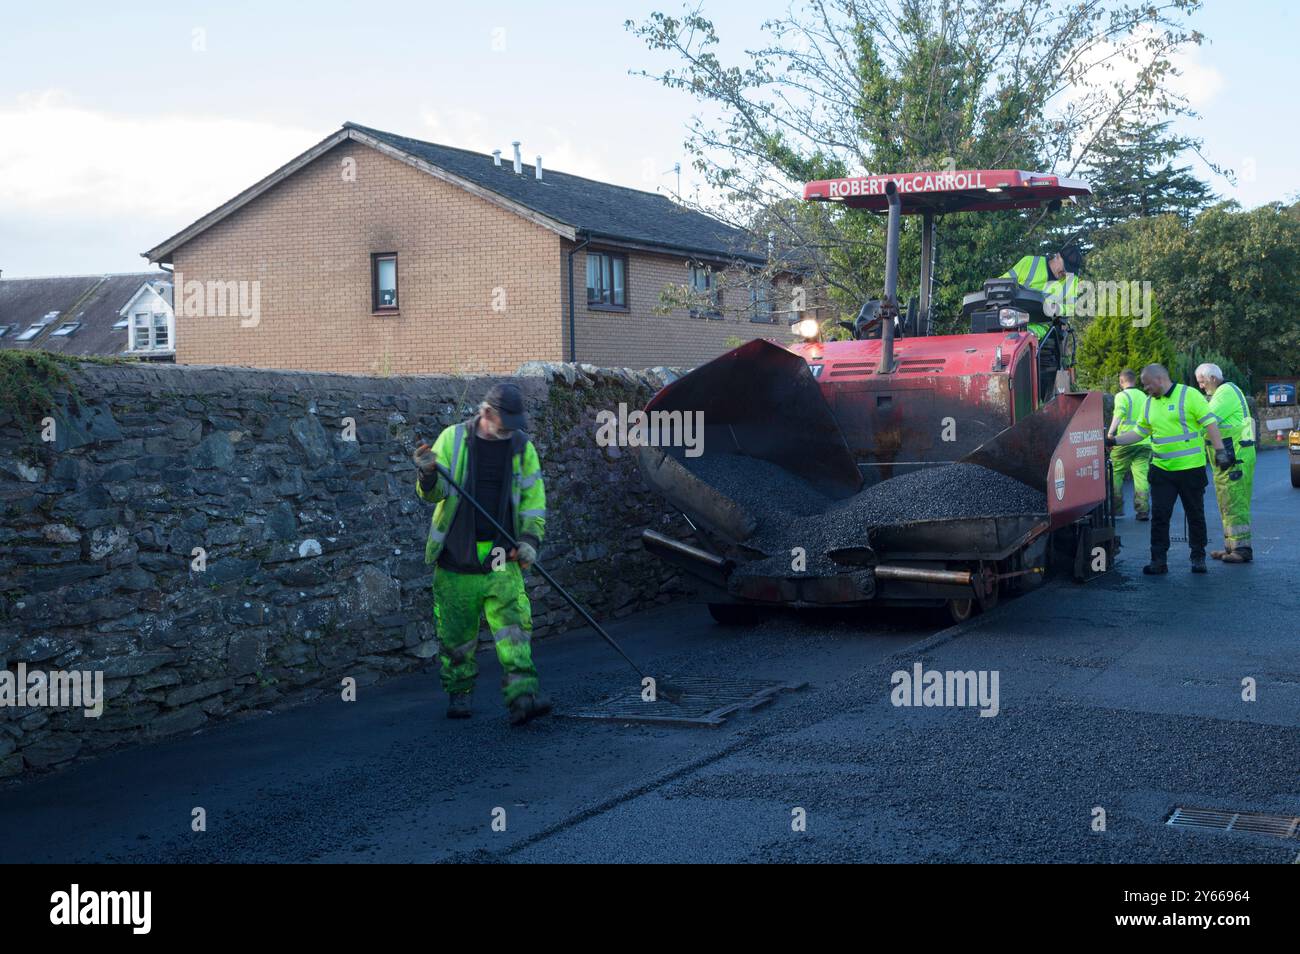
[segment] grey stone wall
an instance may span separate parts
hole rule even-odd
[[[105,674],[105,712],[96,720],[70,709],[0,707],[0,779],[49,768],[108,749],[195,730],[238,713],[287,705],[338,689],[345,675],[363,686],[392,673],[428,668],[433,705],[436,640],[431,622],[430,569],[422,560],[431,508],[416,498],[410,452],[419,439],[431,442],[444,426],[467,418],[495,378],[382,378],[224,368],[86,364],[72,374],[81,404],[65,398],[54,416],[56,441],[46,443],[0,411],[0,666],[47,670],[99,670]],[[596,447],[596,411],[644,405],[665,374],[535,365],[515,379],[527,396],[548,492],[548,524],[541,562],[600,619],[620,617],[679,595],[676,579],[638,545],[641,528],[670,519],[624,450]],[[569,607],[533,572],[530,587],[538,638],[579,624]],[[192,569],[195,547],[206,551],[206,569]],[[355,440],[346,440],[345,418],[355,422]]]

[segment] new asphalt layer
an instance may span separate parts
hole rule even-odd
[[[1147,525],[1121,519],[1123,546],[1115,572],[1084,586],[1058,581],[952,629],[917,614],[779,614],[754,628],[714,626],[701,606],[678,605],[623,620],[609,628],[648,669],[671,676],[728,676],[807,681],[808,687],[715,729],[667,728],[546,719],[516,731],[506,726],[490,650],[485,653],[473,720],[449,722],[432,670],[362,688],[353,704],[328,696],[291,710],[232,722],[185,738],[116,753],[0,790],[0,861],[769,861],[1292,862],[1300,850],[1298,839],[1175,830],[1164,823],[1175,805],[1300,814],[1300,652],[1295,615],[1300,593],[1300,491],[1290,488],[1284,452],[1261,454],[1255,488],[1255,563],[1193,576],[1175,543],[1168,577],[1143,578]],[[535,650],[545,689],[563,711],[628,688],[623,665],[593,634],[580,631],[539,642]],[[998,715],[982,718],[977,707],[900,707],[891,700],[894,673],[922,670],[998,673]],[[195,807],[207,809],[207,832],[190,831]],[[1243,701],[1243,683],[1255,686],[1255,701]],[[1219,540],[1218,517],[1211,516],[1211,544]]]

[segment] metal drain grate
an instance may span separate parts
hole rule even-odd
[[[588,708],[555,714],[567,718],[636,723],[689,726],[721,726],[728,716],[738,711],[755,709],[773,701],[780,692],[803,689],[808,684],[757,680],[741,680],[686,677],[669,681],[685,692],[681,702],[674,704],[662,699],[652,702],[642,701],[639,689],[634,688],[623,694],[614,696]]]
[[[1300,816],[1290,816],[1256,812],[1235,812],[1211,809],[1190,808],[1179,806],[1174,809],[1166,824],[1173,827],[1189,829],[1259,833],[1285,838],[1296,837],[1300,827]]]

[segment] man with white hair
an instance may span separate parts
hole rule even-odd
[[[1151,496],[1151,562],[1142,569],[1146,575],[1166,574],[1170,521],[1175,501],[1181,499],[1188,522],[1192,573],[1206,573],[1205,553],[1207,532],[1204,510],[1204,490],[1208,482],[1206,472],[1206,441],[1215,448],[1215,465],[1221,469],[1230,469],[1233,463],[1231,448],[1225,446],[1208,402],[1196,389],[1173,383],[1166,367],[1151,363],[1142,369],[1141,382],[1147,397],[1135,429],[1105,439],[1108,444],[1131,445],[1149,436],[1152,450],[1149,477]]]
[[[1237,385],[1225,381],[1223,371],[1217,364],[1203,363],[1196,370],[1196,382],[1209,399],[1209,407],[1218,419],[1218,425],[1225,444],[1233,447],[1236,465],[1228,470],[1217,470],[1214,475],[1214,485],[1224,533],[1225,549],[1211,551],[1210,556],[1231,564],[1243,564],[1253,561],[1251,541],[1251,500],[1256,457],[1254,423],[1246,397]]]

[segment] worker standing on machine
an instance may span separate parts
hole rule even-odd
[[[1231,446],[1225,446],[1208,402],[1197,389],[1173,383],[1166,368],[1158,364],[1149,364],[1141,372],[1141,381],[1147,397],[1135,429],[1105,440],[1107,444],[1130,445],[1149,437],[1151,441],[1151,467],[1149,473],[1151,497],[1151,562],[1143,568],[1144,575],[1166,574],[1170,521],[1175,501],[1181,499],[1188,522],[1192,573],[1206,573],[1205,552],[1207,533],[1204,509],[1204,491],[1208,480],[1206,476],[1206,441],[1215,448],[1215,465],[1222,470],[1230,469],[1234,462]]]
[[[1218,425],[1225,444],[1233,447],[1236,465],[1228,470],[1217,470],[1214,475],[1214,485],[1224,533],[1225,549],[1211,551],[1211,557],[1233,564],[1250,563],[1253,559],[1251,540],[1251,503],[1256,456],[1254,423],[1246,397],[1237,385],[1225,381],[1222,369],[1217,364],[1203,363],[1196,370],[1197,384],[1209,399],[1209,407],[1218,419]]]
[[[420,443],[412,457],[419,473],[416,489],[419,499],[436,504],[426,547],[426,563],[434,565],[433,585],[434,609],[443,687],[449,696],[448,718],[467,718],[477,670],[476,653],[480,622],[485,616],[503,672],[502,690],[511,725],[519,725],[550,711],[550,705],[538,699],[538,675],[531,658],[531,610],[521,571],[536,561],[545,526],[545,493],[537,450],[523,430],[526,422],[522,392],[513,384],[492,386],[474,418],[443,430],[432,448]],[[510,549],[488,519],[460,500],[458,491],[437,471],[440,459],[455,480],[505,527],[511,527],[519,547]]]
[[[1131,472],[1134,486],[1134,505],[1137,521],[1149,521],[1150,502],[1148,474],[1151,457],[1151,443],[1147,437],[1136,443],[1112,447],[1110,454],[1113,474],[1115,515],[1120,516],[1124,514],[1123,491],[1126,476]],[[1137,372],[1126,367],[1119,375],[1121,389],[1114,397],[1114,408],[1107,436],[1113,440],[1117,434],[1136,430],[1138,419],[1147,399],[1146,394],[1137,388]]]

